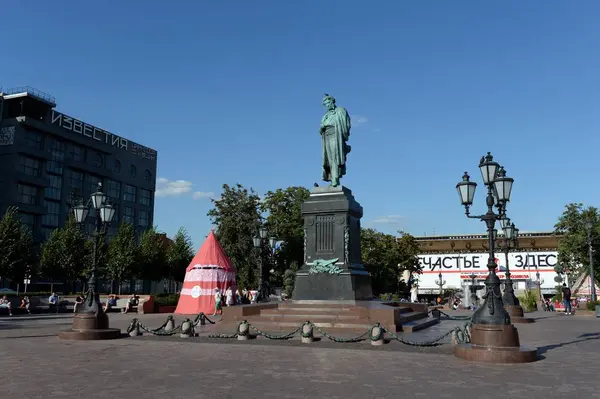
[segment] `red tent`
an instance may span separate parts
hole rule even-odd
[[[212,314],[214,310],[215,302],[214,298],[215,292],[215,288],[219,288],[223,296],[223,306],[225,299],[225,291],[229,286],[235,292],[237,289],[235,270],[226,254],[216,238],[212,230],[200,249],[187,268],[182,290],[175,314],[197,314],[201,312]]]

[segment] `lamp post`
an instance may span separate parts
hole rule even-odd
[[[477,298],[476,294],[477,288],[475,284],[476,282],[477,274],[476,276],[473,272],[469,277],[470,277],[471,281],[470,292],[471,290],[471,302],[473,306],[473,307],[477,306]]]
[[[591,282],[590,286],[591,294],[591,301],[597,301],[595,276],[594,269],[593,249],[592,244],[592,236],[593,222],[590,217],[585,221],[585,225],[587,232],[588,255],[589,255],[590,270],[589,273]]]
[[[258,231],[258,236],[253,237],[253,241],[254,247],[259,250],[259,279],[258,296],[258,300],[267,300],[268,296],[265,292],[264,284],[263,265],[262,255],[260,250],[263,246],[263,244],[268,245],[272,255],[274,255],[275,251],[275,247],[277,242],[277,238],[273,236],[267,239],[269,235],[268,229],[262,225]]]
[[[536,283],[537,287],[539,304],[537,305],[538,310],[543,310],[543,298],[541,288],[541,286],[544,282],[544,280],[540,278],[540,274],[539,271],[536,271]]]
[[[487,190],[486,200],[487,212],[481,215],[471,215],[470,208],[472,206],[477,183],[470,181],[470,177],[466,171],[463,176],[463,180],[456,185],[461,203],[465,208],[465,213],[468,218],[479,219],[486,224],[488,235],[488,274],[485,280],[486,292],[483,297],[484,303],[472,315],[471,344],[456,345],[455,355],[470,360],[488,362],[527,362],[537,360],[537,350],[528,350],[520,347],[518,332],[511,322],[510,316],[504,309],[500,287],[501,282],[496,274],[494,229],[496,221],[506,218],[506,206],[510,199],[514,179],[507,177],[504,168],[494,161],[490,151],[480,161],[479,166],[483,182]],[[496,206],[497,212],[493,211]]]
[[[86,204],[81,203],[73,208],[74,218],[79,225],[83,224],[91,210],[95,217],[95,228],[93,234],[94,239],[91,274],[88,280],[84,301],[73,318],[72,330],[63,331],[58,335],[64,339],[88,340],[95,339],[109,339],[118,338],[121,333],[120,329],[109,329],[109,322],[99,298],[97,272],[98,274],[98,249],[106,234],[106,230],[113,219],[115,214],[115,208],[106,202],[107,196],[102,190],[102,184],[98,182],[97,191],[92,194]]]
[[[435,284],[439,286],[440,292],[440,299],[442,298],[443,292],[443,286],[446,282],[446,280],[443,280],[442,277],[443,277],[441,271],[438,275],[438,280],[435,281]]]

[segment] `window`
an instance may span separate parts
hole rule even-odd
[[[27,227],[32,233],[35,225],[35,215],[26,213],[19,213],[19,215],[22,225],[26,227]]]
[[[45,226],[54,227],[54,228],[58,227],[59,223],[60,207],[59,202],[44,200],[44,206],[46,213],[42,217],[42,224]]]
[[[130,207],[124,207],[123,210],[123,217],[122,221],[133,225],[135,220],[135,217],[134,208]]]
[[[23,184],[18,184],[18,197],[17,201],[23,204],[37,205],[38,201],[38,189],[36,186],[32,186]]]
[[[84,173],[76,170],[71,170],[70,185],[70,192],[73,200],[75,200],[83,198],[84,192]]]
[[[130,168],[130,174],[132,178],[136,178],[137,174],[137,170],[135,166],[133,165],[131,165]]]
[[[71,150],[70,155],[72,160],[75,161],[80,162],[84,162],[85,160],[85,148],[81,146],[74,144],[71,146]]]
[[[111,199],[113,203],[121,201],[120,200],[120,193],[121,183],[110,179],[107,179],[106,184],[106,192],[107,196]]]
[[[48,151],[51,155],[51,161],[47,161],[47,166],[46,170],[51,173],[62,174],[63,172],[63,166],[65,151],[65,143],[52,138],[51,139],[48,147]]]
[[[113,164],[113,172],[116,173],[120,173],[121,171],[121,162],[119,160],[115,160]]]
[[[87,192],[85,193],[85,197],[89,197],[92,193],[96,192],[98,188],[98,183],[103,183],[102,178],[94,175],[88,175],[87,178]]]
[[[140,196],[139,200],[140,204],[148,206],[152,205],[151,204],[152,198],[152,194],[150,190],[140,189]]]
[[[28,147],[38,149],[42,149],[42,143],[43,139],[42,134],[36,131],[26,130],[25,135],[25,145]]]
[[[41,168],[41,163],[39,159],[33,158],[24,155],[20,155],[20,170],[25,174],[31,176],[40,176]]]
[[[136,202],[136,187],[129,185],[126,184],[124,190],[124,195],[123,199],[126,201],[131,202]]]
[[[49,181],[49,186],[44,189],[44,194],[45,198],[57,200],[61,200],[62,180],[62,176],[54,175],[48,175]]]
[[[138,216],[138,225],[141,227],[148,227],[149,225],[149,212],[147,211],[140,210]]]
[[[92,163],[94,167],[101,168],[103,167],[105,163],[104,161],[105,157],[103,153],[97,152],[94,156]]]
[[[151,172],[147,169],[146,168],[144,175],[144,180],[148,182],[150,182],[152,178],[152,176]]]

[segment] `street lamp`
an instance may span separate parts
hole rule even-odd
[[[510,219],[505,217],[500,220],[500,224],[504,233],[504,238],[501,243],[500,247],[504,253],[506,266],[505,277],[505,287],[503,297],[502,297],[504,306],[509,308],[507,310],[511,316],[523,317],[522,308],[520,314],[512,313],[512,307],[520,307],[520,303],[514,292],[513,282],[511,276],[509,262],[509,253],[512,248],[517,248],[518,244],[518,231],[520,230],[515,227],[514,223],[511,223]]]
[[[90,198],[86,204],[80,204],[72,208],[75,220],[78,224],[82,225],[91,211],[95,214],[95,229],[93,233],[94,239],[91,274],[88,280],[88,285],[84,301],[73,318],[73,326],[71,330],[61,332],[60,337],[66,339],[105,339],[118,338],[120,334],[120,329],[109,329],[108,318],[104,312],[97,287],[98,281],[97,277],[98,269],[98,251],[101,242],[104,238],[108,227],[115,215],[115,207],[107,203],[107,196],[102,190],[102,184],[98,182],[97,191],[91,194]]]
[[[585,223],[585,225],[587,232],[588,254],[589,255],[590,273],[589,271],[591,283],[590,287],[591,293],[591,300],[596,302],[597,298],[596,291],[596,286],[594,268],[593,250],[592,243],[592,238],[593,222],[591,218],[588,218]]]
[[[471,281],[470,292],[471,290],[471,302],[473,306],[473,307],[477,306],[477,298],[476,294],[477,288],[475,284],[476,282],[477,274],[476,276],[473,272],[469,277],[470,277]]]
[[[462,204],[465,208],[465,213],[468,218],[479,219],[486,224],[488,236],[488,258],[487,267],[489,272],[484,282],[487,292],[483,295],[484,302],[474,313],[471,320],[471,335],[470,344],[460,344],[455,347],[455,355],[467,360],[487,362],[516,363],[537,361],[537,349],[520,348],[519,338],[517,329],[511,324],[511,319],[504,307],[500,288],[501,282],[496,274],[494,228],[497,221],[506,217],[506,206],[510,199],[514,180],[506,175],[506,171],[494,159],[489,151],[480,161],[479,166],[483,182],[487,190],[486,203],[487,211],[484,215],[470,215],[470,208],[473,204],[474,196],[477,183],[470,181],[470,177],[466,171],[462,180],[456,186]],[[497,212],[493,211],[496,206]]]
[[[263,243],[269,247],[272,257],[275,253],[275,249],[277,241],[277,239],[274,235],[267,239],[269,235],[268,229],[264,226],[261,226],[258,231],[258,235],[253,237],[253,244],[255,248],[259,249],[259,279],[258,296],[258,300],[266,300],[268,297],[265,292],[264,283],[263,266],[263,262],[260,250],[263,246]]]
[[[473,324],[497,325],[510,324],[510,318],[503,306],[500,288],[500,280],[496,274],[494,229],[496,221],[504,218],[506,213],[506,204],[510,201],[510,197],[514,180],[506,176],[505,169],[493,160],[493,156],[488,152],[486,156],[482,157],[479,166],[483,181],[487,189],[486,205],[488,209],[485,214],[475,216],[470,214],[470,207],[472,206],[477,183],[471,182],[467,171],[463,176],[463,180],[456,185],[460,198],[461,203],[465,208],[465,213],[468,218],[478,219],[486,223],[488,234],[488,261],[487,265],[489,273],[485,280],[486,291],[484,304],[474,313],[472,320]],[[498,212],[494,213],[494,206],[498,207]]]
[[[443,292],[443,285],[446,284],[446,280],[443,280],[442,277],[443,277],[441,271],[438,275],[438,280],[435,281],[435,284],[439,286],[440,292],[440,299],[442,298]]]
[[[538,310],[543,310],[543,298],[541,288],[541,286],[544,282],[544,280],[540,278],[540,274],[539,271],[536,271],[536,283],[538,291],[538,298],[540,302],[538,305]]]

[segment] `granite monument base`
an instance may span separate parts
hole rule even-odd
[[[537,349],[521,347],[517,329],[511,324],[502,325],[492,324],[474,324],[471,328],[471,343],[457,345],[455,349],[455,356],[471,361],[490,363],[520,363],[533,362],[539,359]]]
[[[531,318],[528,318],[524,317],[524,313],[522,308],[520,305],[512,306],[505,305],[504,308],[510,316],[511,320],[512,323],[523,324],[533,323],[535,320]]]
[[[121,330],[119,329],[109,328],[108,316],[102,311],[95,313],[77,313],[73,318],[72,329],[61,331],[58,338],[70,340],[104,340],[120,338],[121,336]]]
[[[345,301],[368,300],[372,298],[371,277],[367,274],[342,274],[338,275],[326,274],[305,274],[298,273],[296,277],[295,287],[293,297],[293,301],[306,300],[322,300]]]

